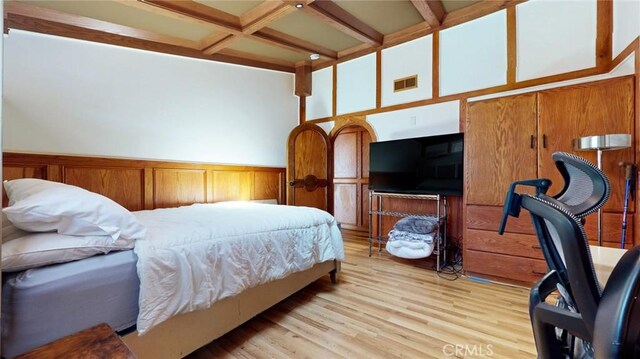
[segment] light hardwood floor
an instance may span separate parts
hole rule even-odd
[[[365,240],[345,236],[346,259],[343,264],[339,284],[332,285],[326,276],[231,332],[190,355],[190,359],[219,358],[438,358],[460,357],[535,358],[535,347],[528,317],[528,289],[473,281],[464,277],[451,281],[438,277],[424,261],[408,261],[395,259],[384,253],[380,256],[368,257],[368,248]]]

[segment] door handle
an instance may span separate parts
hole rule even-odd
[[[308,175],[303,179],[296,179],[289,182],[289,186],[299,188],[303,188],[308,191],[311,192],[320,187],[327,187],[329,182],[325,179],[319,179],[313,175]]]
[[[536,136],[532,135],[530,137],[530,148],[533,149],[534,149],[535,141],[535,137]]]
[[[547,148],[547,138],[546,134],[543,134],[542,143],[543,141],[543,148]]]

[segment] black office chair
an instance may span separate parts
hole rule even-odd
[[[599,285],[592,263],[589,246],[581,218],[602,207],[610,195],[609,183],[603,172],[587,161],[571,154],[555,153],[553,158],[565,181],[563,189],[553,197],[545,195],[552,182],[546,179],[515,182],[507,195],[504,214],[500,229],[502,234],[509,214],[518,217],[521,207],[529,211],[544,256],[550,271],[530,291],[530,315],[539,358],[576,358],[595,357],[599,358],[636,357],[640,352],[637,342],[640,332],[640,325],[631,319],[633,315],[640,312],[640,306],[635,305],[640,283],[640,250],[630,250],[615,268],[603,293]],[[536,195],[519,194],[514,191],[518,185],[536,186]],[[553,304],[545,302],[554,291],[561,293],[557,303]]]
[[[556,152],[551,156],[564,180],[563,188],[554,196],[547,196],[546,193],[552,182],[547,179],[539,179],[513,182],[506,197],[503,216],[499,231],[501,235],[504,231],[508,215],[518,217],[521,209],[521,196],[514,192],[519,185],[536,187],[536,198],[544,199],[552,205],[563,209],[579,219],[580,224],[584,224],[584,217],[595,212],[605,204],[610,195],[610,184],[605,174],[592,163],[570,153]],[[570,286],[564,262],[564,253],[558,242],[558,238],[551,232],[546,236],[536,228],[541,249],[550,271],[555,270],[560,277],[560,284],[568,290]]]

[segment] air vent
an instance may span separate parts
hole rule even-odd
[[[418,87],[417,78],[417,74],[412,76],[400,79],[394,81],[394,92],[397,92],[416,88]]]

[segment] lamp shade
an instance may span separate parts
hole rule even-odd
[[[606,134],[604,135],[598,135],[582,137],[574,140],[573,143],[574,150],[583,151],[599,150],[604,151],[621,149],[631,147],[631,134]]]

